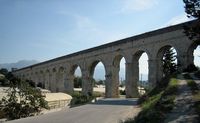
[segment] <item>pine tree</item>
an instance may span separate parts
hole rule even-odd
[[[176,60],[175,51],[174,53],[173,48],[169,48],[171,49],[167,49],[164,54],[163,57],[163,72],[165,76],[169,75],[177,71],[177,66],[175,62]]]

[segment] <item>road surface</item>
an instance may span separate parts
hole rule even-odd
[[[34,117],[32,117],[11,121],[5,123],[117,123],[121,121],[119,120],[124,120],[128,118],[130,118],[136,115],[140,110],[140,109],[136,103],[136,99],[102,99],[94,103],[72,108],[66,110],[62,110],[57,112],[50,113]]]

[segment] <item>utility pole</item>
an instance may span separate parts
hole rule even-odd
[[[142,76],[142,72],[141,75],[141,86],[143,86]]]

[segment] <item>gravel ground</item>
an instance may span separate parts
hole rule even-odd
[[[182,75],[178,76],[179,80],[178,79],[178,84],[179,88],[178,89],[178,93],[175,99],[175,106],[171,112],[167,116],[167,120],[166,118],[165,123],[199,123],[199,121],[197,119],[198,116],[194,110],[193,105],[194,103],[192,99],[192,93],[190,89],[187,85],[187,84],[186,80],[184,80]]]

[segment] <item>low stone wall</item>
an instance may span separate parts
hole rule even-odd
[[[45,99],[48,103],[48,106],[51,108],[49,109],[63,108],[69,106],[72,99],[73,98],[69,95],[64,93],[46,93],[45,95]]]

